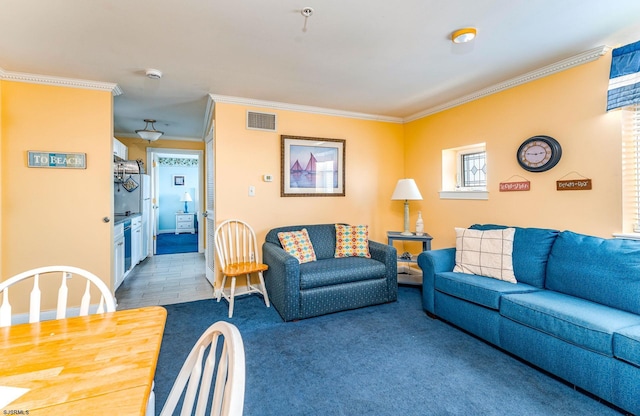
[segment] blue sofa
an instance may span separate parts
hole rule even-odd
[[[513,269],[518,283],[511,283],[482,276],[453,272],[455,261],[455,248],[426,251],[418,255],[418,263],[423,271],[423,307],[428,314],[445,320],[599,397],[628,412],[640,415],[640,240],[606,239],[564,231],[546,229],[514,227],[513,254]],[[484,230],[506,228],[499,225],[475,225],[469,228]]]
[[[369,250],[371,258],[357,257],[335,258],[336,235],[335,224],[316,224],[281,227],[268,231],[262,249],[262,261],[270,267],[264,274],[264,278],[270,300],[285,322],[351,309],[389,302],[397,300],[397,253],[394,247],[369,240]],[[278,237],[278,232],[297,231],[306,229],[318,260],[300,264],[296,258],[290,255],[283,249]]]

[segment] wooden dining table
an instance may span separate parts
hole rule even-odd
[[[166,319],[166,310],[158,306],[147,307],[29,324],[21,324],[0,328],[0,387],[15,387],[29,390],[1,409],[0,414],[57,415],[144,415],[151,390]]]

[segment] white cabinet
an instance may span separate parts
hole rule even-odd
[[[175,234],[189,232],[193,234],[195,233],[194,218],[195,213],[176,213],[176,227]]]
[[[113,149],[114,155],[126,160],[128,159],[128,149],[126,145],[125,145],[117,139],[113,137]]]
[[[131,224],[131,255],[132,259],[131,264],[131,269],[137,265],[142,259],[142,220],[141,216],[132,218]]]
[[[115,285],[114,290],[118,288],[124,279],[125,269],[125,258],[124,235],[124,229],[123,224],[118,224],[114,226],[114,263],[113,267],[114,273],[114,278],[113,280]]]

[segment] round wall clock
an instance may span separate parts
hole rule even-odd
[[[517,154],[517,158],[518,162],[523,169],[532,172],[544,172],[554,167],[559,161],[562,154],[560,143],[553,138],[548,136],[541,135],[531,137],[523,142],[518,149]]]

